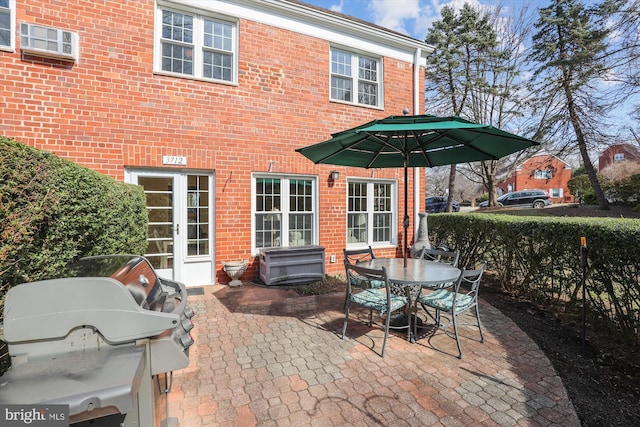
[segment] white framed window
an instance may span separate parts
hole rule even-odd
[[[393,244],[397,226],[397,192],[395,182],[387,181],[353,179],[348,181],[347,208],[347,246],[357,246],[368,245],[375,246]]]
[[[232,21],[181,10],[170,9],[160,6],[157,11],[156,18],[156,37],[155,68],[156,72],[185,77],[229,83],[235,83],[237,79],[237,22]]]
[[[318,241],[317,230],[317,182],[315,178],[303,176],[269,175],[253,175],[253,229],[254,249],[269,247],[286,247],[312,245]]]
[[[13,51],[15,47],[15,0],[0,0],[0,50],[9,50]]]
[[[549,193],[550,197],[555,198],[562,198],[563,196],[563,189],[561,188],[551,188],[549,191]]]
[[[535,170],[534,173],[534,178],[537,179],[551,179],[553,176],[553,172],[550,170]]]
[[[380,59],[351,52],[341,49],[331,48],[330,97],[331,101],[336,101],[368,106],[378,107],[382,106],[381,84],[382,78],[381,63]]]
[[[619,161],[623,161],[625,156],[624,157],[624,153],[615,153],[614,156],[614,161],[619,162]]]

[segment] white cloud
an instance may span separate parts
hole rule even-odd
[[[331,11],[339,13],[343,13],[344,5],[344,0],[340,0],[338,4],[332,5],[329,8]]]
[[[459,11],[466,2],[475,8],[480,9],[482,6],[478,0],[454,0],[450,1],[432,0],[370,0],[367,9],[370,13],[375,24],[382,26],[401,33],[411,35],[416,38],[423,40],[426,36],[428,30],[434,21],[440,18],[442,8],[447,5]]]
[[[422,40],[426,37],[428,30],[434,21],[440,19],[442,8],[448,6],[459,11],[465,3],[479,11],[494,12],[498,7],[502,14],[510,10],[515,0],[508,0],[504,3],[500,0],[347,0],[340,0],[337,4],[331,6],[331,10],[356,16],[381,26],[413,37]],[[540,2],[540,0],[519,0],[522,7]],[[354,8],[360,8],[358,13]]]
[[[368,7],[371,12],[376,24],[404,34],[410,34],[405,27],[407,20],[415,19],[416,14],[419,9],[419,0],[372,0]]]

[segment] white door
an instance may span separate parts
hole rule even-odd
[[[213,174],[196,172],[130,171],[127,175],[127,182],[143,186],[145,192],[148,215],[148,246],[145,254],[160,276],[183,282],[188,286],[212,284],[214,280],[213,203]]]

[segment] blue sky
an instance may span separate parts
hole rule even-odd
[[[501,6],[503,16],[517,16],[523,8],[527,8],[530,18],[534,23],[538,16],[537,9],[548,6],[552,0],[299,0],[306,3],[321,7],[355,17],[410,36],[419,40],[424,40],[433,21],[439,19],[442,7],[449,5],[459,10],[466,2],[483,10]],[[634,103],[637,102],[638,96],[617,108],[622,112],[623,117],[627,116]],[[601,1],[595,0],[581,0],[584,5],[591,6]]]
[[[428,29],[433,21],[439,18],[441,7],[448,5],[459,9],[465,2],[473,5],[493,7],[501,5],[505,8],[512,8],[519,9],[526,5],[533,9],[547,6],[551,1],[533,0],[300,0],[307,3],[352,16],[410,36],[420,40],[424,40]]]

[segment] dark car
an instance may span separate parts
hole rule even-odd
[[[447,202],[447,196],[432,196],[426,198],[426,202],[425,207],[427,213],[435,213],[446,212]],[[452,202],[452,212],[459,212],[460,208],[458,201],[454,200]]]
[[[549,196],[545,191],[539,190],[527,190],[523,191],[519,191],[507,193],[501,196],[497,200],[498,206],[503,207],[507,207],[542,208],[551,205],[551,200]],[[480,209],[488,207],[488,201],[485,201],[479,204]]]

